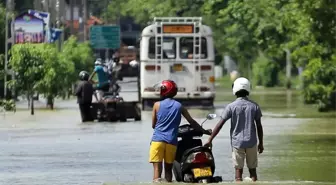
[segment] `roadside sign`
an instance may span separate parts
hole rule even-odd
[[[118,49],[120,46],[120,27],[118,26],[91,26],[90,29],[90,42],[93,48],[98,49]]]

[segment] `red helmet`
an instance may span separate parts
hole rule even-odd
[[[171,80],[166,80],[162,81],[160,89],[160,94],[162,97],[171,96],[169,97],[174,97],[177,93],[177,86],[175,82]]]

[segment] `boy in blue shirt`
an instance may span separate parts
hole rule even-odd
[[[235,181],[242,181],[242,177],[244,165],[244,161],[246,157],[247,168],[249,169],[250,177],[253,181],[257,181],[257,174],[256,170],[258,163],[258,151],[260,155],[264,151],[263,142],[263,129],[261,124],[261,120],[262,114],[259,105],[252,101],[248,99],[251,87],[249,80],[245,78],[237,78],[234,82],[232,87],[233,89],[233,94],[237,96],[236,100],[226,106],[221,116],[221,119],[214,129],[208,141],[204,146],[210,146],[213,140],[219,132],[227,120],[231,119],[231,127],[230,132],[231,138],[232,154],[232,158],[235,170]],[[257,146],[258,140],[259,138],[259,143]]]
[[[94,71],[91,75],[89,79],[89,81],[92,81],[92,79],[95,75],[96,73],[98,76],[98,81],[97,85],[95,89],[98,90],[102,91],[99,100],[98,98],[96,94],[95,94],[97,101],[100,101],[103,95],[103,92],[105,92],[109,91],[109,85],[108,74],[105,72],[104,67],[101,61],[99,60],[98,59],[95,63],[95,67]],[[95,81],[94,83],[96,83]]]
[[[191,125],[194,129],[201,130],[206,134],[210,134],[209,131],[205,130],[192,118],[187,110],[177,101],[172,98],[177,94],[177,86],[174,81],[168,80],[164,80],[161,85],[160,89],[161,101],[155,103],[153,107],[152,120],[152,127],[154,130],[150,147],[149,162],[153,163],[154,173],[153,181],[159,180],[161,178],[162,168],[162,163],[164,160],[165,178],[167,182],[172,182],[172,168],[175,157],[177,147],[176,147],[178,140],[177,141],[178,128],[180,124],[181,120],[181,116],[182,114]]]

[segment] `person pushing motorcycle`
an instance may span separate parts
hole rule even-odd
[[[79,105],[80,112],[82,120],[82,122],[93,121],[93,118],[91,114],[91,109],[92,97],[94,90],[92,84],[88,81],[89,77],[89,73],[85,71],[81,71],[79,74],[80,83],[78,85],[76,89],[75,95],[77,96],[77,102]]]
[[[248,99],[248,95],[250,94],[251,86],[250,81],[245,78],[237,78],[234,82],[232,86],[233,94],[237,96],[237,99],[231,103],[227,105],[221,115],[221,119],[214,129],[208,141],[204,146],[210,146],[213,140],[219,132],[227,120],[231,119],[231,126],[230,133],[231,137],[232,153],[232,157],[233,163],[235,170],[235,181],[242,181],[242,177],[245,159],[246,157],[246,163],[250,173],[250,177],[253,181],[257,181],[257,174],[256,169],[258,165],[258,151],[260,155],[264,151],[263,142],[263,130],[261,122],[262,113],[260,108],[258,104]]]
[[[165,80],[161,82],[160,91],[161,101],[156,102],[153,107],[152,116],[152,127],[154,130],[150,146],[149,157],[149,162],[153,164],[154,172],[153,181],[161,180],[162,168],[162,164],[164,161],[164,166],[165,178],[167,182],[172,182],[172,168],[177,148],[177,142],[178,128],[180,124],[181,120],[181,115],[183,115],[193,128],[201,131],[206,134],[210,134],[212,131],[205,130],[192,118],[187,110],[177,101],[173,99],[177,93],[177,86],[175,82],[170,80]]]

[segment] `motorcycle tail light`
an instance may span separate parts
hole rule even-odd
[[[213,160],[213,158],[211,154],[207,152],[199,152],[191,154],[187,157],[186,162],[189,163],[204,163],[210,161],[208,160]]]

